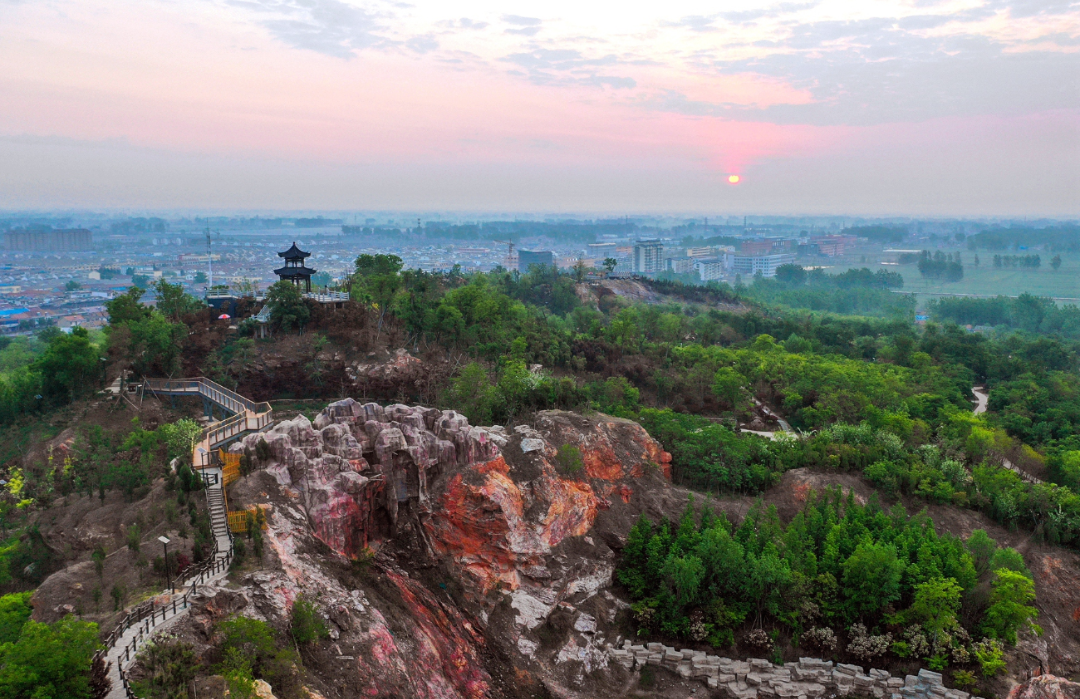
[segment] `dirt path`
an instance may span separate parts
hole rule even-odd
[[[973,414],[977,415],[985,413],[987,411],[989,395],[985,391],[985,387],[981,386],[976,386],[971,388],[976,400],[976,404],[973,410]]]

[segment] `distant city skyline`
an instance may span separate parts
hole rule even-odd
[[[550,215],[629,214],[1074,217],[1080,214],[1080,6],[1067,0],[893,0],[723,3],[676,0],[661,5],[549,2],[352,2],[345,0],[119,0],[103,5],[54,0],[0,3],[0,209],[136,209],[140,210],[542,212]]]

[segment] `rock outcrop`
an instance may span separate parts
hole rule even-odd
[[[1080,683],[1072,682],[1067,679],[1048,674],[1034,677],[1025,682],[1015,686],[1009,693],[1007,699],[1080,699]]]
[[[303,417],[280,423],[266,433],[248,436],[231,450],[258,454],[258,441],[265,441],[272,459],[265,468],[283,485],[297,490],[316,537],[344,556],[357,557],[366,546],[378,547],[404,528],[412,531],[425,555],[449,559],[469,577],[471,598],[480,603],[495,589],[517,590],[524,579],[547,581],[553,577],[544,559],[567,538],[584,536],[593,526],[599,512],[630,503],[634,491],[633,482],[650,472],[670,478],[670,457],[637,423],[611,418],[587,419],[568,413],[541,413],[535,426],[519,426],[510,434],[500,427],[474,427],[457,412],[400,405],[361,404],[349,398],[330,405],[311,422]]]

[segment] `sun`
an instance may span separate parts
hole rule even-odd
[[[735,174],[731,174],[727,179],[729,184],[739,184],[741,180],[740,176]]]

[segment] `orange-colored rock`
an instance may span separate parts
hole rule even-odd
[[[522,582],[521,570],[545,571],[545,556],[566,539],[589,534],[600,511],[611,508],[614,503],[629,504],[634,490],[624,481],[642,477],[651,464],[670,478],[670,455],[635,422],[604,417],[599,420],[555,411],[538,415],[537,429],[522,427],[518,432],[530,440],[529,452],[523,454],[518,441],[511,440],[497,458],[467,466],[450,478],[423,524],[437,553],[450,557],[471,578],[480,597],[499,586],[515,591]],[[566,443],[580,449],[585,468],[579,479],[561,474],[553,456]],[[531,440],[543,439],[545,449],[533,449]],[[521,473],[531,473],[524,482]]]

